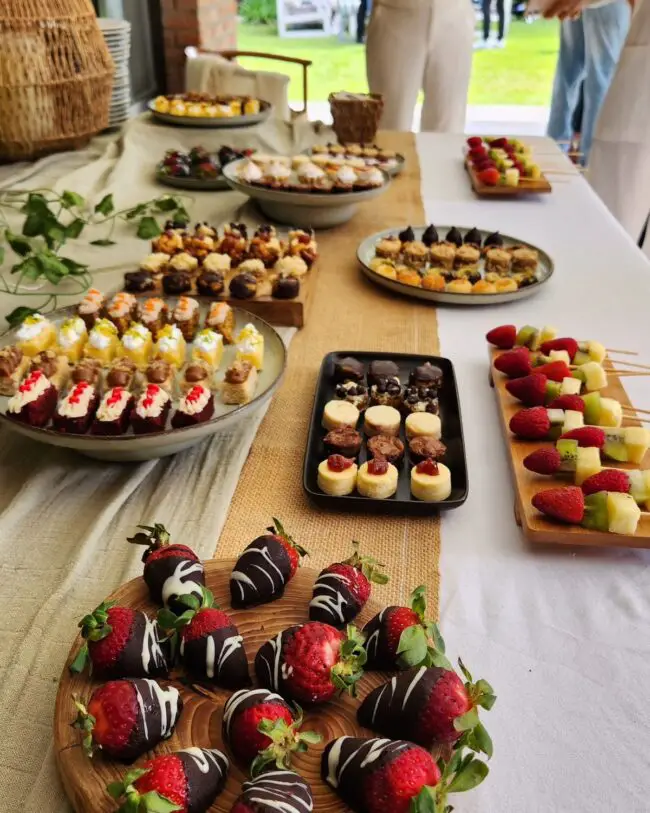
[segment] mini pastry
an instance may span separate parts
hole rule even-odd
[[[432,245],[429,250],[430,263],[433,268],[440,268],[450,270],[453,268],[454,261],[456,254],[456,246],[448,242],[442,242]]]
[[[452,227],[447,234],[445,238],[446,242],[454,244],[458,248],[463,245],[463,240],[462,236],[460,232],[456,227]]]
[[[160,332],[154,350],[154,358],[159,358],[164,360],[174,367],[179,368],[185,363],[186,349],[186,342],[181,330],[175,325],[166,325]]]
[[[428,273],[421,279],[421,286],[423,289],[437,292],[444,291],[446,286],[446,279],[439,273]]]
[[[139,318],[142,323],[151,333],[154,340],[157,340],[159,333],[167,322],[168,316],[168,307],[162,298],[150,298],[140,305],[139,314]]]
[[[109,303],[107,307],[107,316],[110,320],[117,328],[120,336],[124,334],[136,312],[137,306],[137,301],[133,294],[122,292],[115,295]]]
[[[24,355],[32,357],[54,345],[56,340],[56,331],[54,325],[40,313],[35,313],[26,317],[19,328],[16,334],[16,345]]]
[[[157,285],[151,272],[143,270],[124,273],[124,286],[126,292],[137,293],[141,293],[154,290]]]
[[[251,242],[249,249],[249,257],[255,261],[262,261],[264,268],[270,268],[280,259],[283,250],[279,239],[273,234],[262,231],[258,229]],[[249,269],[243,269],[240,265],[240,270],[251,270]]]
[[[134,386],[137,369],[136,365],[130,358],[119,358],[114,361],[106,374],[106,386],[108,389],[115,388],[120,388],[128,390],[132,390]]]
[[[379,405],[370,407],[366,410],[364,418],[364,431],[368,437],[381,434],[395,436],[399,434],[401,419],[400,413],[395,407]]]
[[[203,271],[198,277],[196,281],[197,290],[198,294],[202,296],[215,297],[220,296],[225,291],[225,282],[223,273],[215,271]]]
[[[56,352],[61,355],[64,355],[73,363],[77,362],[81,357],[83,349],[88,338],[88,334],[86,326],[82,318],[77,316],[65,320],[60,326],[57,333]]]
[[[216,302],[212,304],[206,317],[205,326],[216,331],[222,335],[225,344],[234,344],[235,316],[231,306],[224,302]]]
[[[144,369],[148,363],[151,355],[153,344],[153,340],[151,332],[142,323],[132,323],[131,327],[124,333],[121,342],[121,348],[119,351],[123,357],[131,361],[140,369]]]
[[[472,293],[483,294],[491,294],[496,293],[496,286],[494,283],[484,279],[476,281],[472,287]]]
[[[442,463],[427,458],[411,469],[411,492],[414,497],[419,500],[432,503],[444,501],[451,495],[452,487],[450,470]]]
[[[168,270],[170,273],[175,272],[181,272],[191,274],[197,270],[199,264],[197,258],[184,251],[173,256],[169,263]]]
[[[209,236],[214,240],[218,240],[218,235],[217,230],[206,222],[197,222],[195,226],[195,235],[202,237]]]
[[[257,278],[251,274],[247,273],[242,273],[236,275],[231,279],[229,289],[231,297],[243,300],[253,298],[257,294],[258,282]]]
[[[104,296],[98,289],[90,288],[86,293],[84,297],[79,304],[78,309],[78,314],[83,320],[86,325],[87,330],[91,330],[95,323],[100,317],[104,308],[105,300]]]
[[[485,253],[485,266],[486,272],[493,272],[500,275],[505,275],[510,271],[512,260],[512,256],[510,252],[497,247],[495,248],[489,248]]]
[[[263,370],[264,352],[264,337],[253,324],[247,323],[239,333],[236,340],[236,360],[248,362],[252,364],[259,371]]]
[[[373,459],[359,466],[356,486],[360,495],[374,499],[386,499],[391,497],[396,493],[398,485],[398,469],[386,460],[380,459]]]
[[[378,384],[382,379],[395,378],[399,378],[399,369],[395,362],[388,360],[377,360],[370,363],[368,370],[368,381],[369,385]]]
[[[152,241],[152,251],[156,253],[163,253],[169,255],[173,255],[183,250],[183,240],[182,233],[172,229],[168,229]]]
[[[432,437],[422,436],[417,436],[408,442],[411,459],[416,463],[426,459],[440,460],[446,455],[447,448],[443,442]]]
[[[438,389],[442,386],[443,380],[443,372],[439,367],[427,361],[424,364],[416,366],[409,374],[409,384],[414,385],[424,385]]]
[[[94,386],[83,381],[74,385],[67,394],[59,403],[53,417],[53,427],[57,432],[72,434],[85,434],[89,429],[98,405],[99,397],[98,393]]]
[[[419,411],[409,414],[405,421],[405,433],[408,440],[421,436],[430,437],[439,440],[441,436],[441,421],[438,415],[428,412]]]
[[[274,160],[264,168],[264,181],[270,185],[277,188],[281,188],[287,185],[291,176],[291,168],[284,163]]]
[[[492,247],[500,248],[504,245],[504,241],[502,237],[498,232],[490,234],[485,238],[483,245],[485,249]]]
[[[133,429],[136,434],[146,434],[164,431],[168,414],[171,406],[171,400],[167,391],[156,384],[148,384],[137,400],[130,417]]]
[[[313,230],[307,231],[299,229],[289,231],[289,239],[288,254],[291,256],[300,256],[310,269],[318,257],[317,246]]]
[[[309,186],[316,185],[327,177],[323,168],[311,161],[302,164],[297,170],[299,180]]]
[[[50,419],[57,405],[58,391],[42,371],[33,371],[20,384],[16,392],[8,401],[6,413],[7,417],[30,425],[34,427],[44,427]]]
[[[247,231],[244,223],[229,223],[224,228],[224,234],[219,249],[220,253],[228,255],[231,259],[233,265],[237,265],[244,259],[248,249]]]
[[[373,458],[386,460],[394,465],[400,462],[404,454],[404,443],[397,437],[386,435],[375,435],[368,440],[367,446],[369,455]]]
[[[163,291],[169,295],[178,295],[190,292],[192,288],[192,282],[189,274],[184,272],[174,272],[165,275],[162,280]]]
[[[421,287],[422,279],[417,271],[413,269],[405,267],[401,269],[396,269],[396,278],[398,282],[415,287]]]
[[[464,294],[471,293],[472,289],[472,284],[467,278],[463,278],[459,279],[453,279],[447,283],[446,290],[449,293]]]
[[[71,379],[71,384],[76,384],[84,381],[94,386],[99,391],[101,385],[102,371],[102,364],[97,358],[82,358],[72,370]]]
[[[214,368],[202,359],[194,359],[187,364],[184,369],[179,384],[182,393],[186,393],[199,383],[209,388],[213,388],[214,378]]]
[[[60,393],[63,390],[69,379],[71,371],[69,360],[65,355],[59,354],[54,350],[46,350],[31,359],[30,372],[39,370],[43,372]]]
[[[406,244],[415,241],[415,234],[413,229],[410,225],[399,233],[398,236],[402,244]]]
[[[10,396],[16,393],[17,389],[29,366],[30,361],[29,357],[24,355],[20,349],[16,346],[11,345],[0,349],[0,395]]]
[[[347,401],[339,400],[331,400],[325,405],[322,418],[322,426],[329,431],[341,428],[345,426],[356,427],[359,419],[360,413],[356,406]]]
[[[360,156],[362,153],[362,146],[357,143],[344,144],[347,155]],[[312,149],[315,153],[316,148]]]
[[[199,261],[203,260],[208,254],[215,251],[215,244],[213,238],[208,235],[196,234],[185,236],[183,242],[184,252],[190,255]],[[192,270],[194,269],[183,268],[178,270]],[[170,263],[173,264],[174,257]],[[178,257],[182,255],[175,255]]]
[[[397,259],[401,253],[402,247],[402,242],[397,236],[390,236],[379,240],[375,248],[375,252],[378,257],[383,257],[391,259]]]
[[[172,321],[180,330],[184,338],[187,342],[191,342],[198,328],[200,315],[199,304],[197,300],[181,295],[172,313]]]
[[[224,404],[235,404],[240,405],[249,403],[254,397],[258,376],[257,369],[251,363],[237,360],[226,370],[221,391],[221,398]]]
[[[370,269],[376,272],[380,267],[385,265],[390,267],[395,268],[396,261],[386,258],[375,256],[370,260],[368,264]]]
[[[476,268],[480,259],[480,250],[474,245],[465,244],[458,248],[454,260],[454,266],[457,268],[467,267]]]
[[[408,413],[423,412],[438,413],[438,391],[435,386],[419,385],[410,385],[405,390],[403,400],[403,408]]]
[[[170,260],[170,255],[163,252],[158,252],[149,255],[142,260],[139,267],[140,271],[151,274],[153,278],[159,278],[167,268]]]
[[[519,288],[523,288],[535,284],[538,280],[535,272],[517,272],[519,273],[514,273],[510,276],[517,284]]]
[[[512,261],[512,270],[519,272],[532,272],[536,271],[539,259],[539,255],[536,250],[523,246],[516,246],[511,249]]]
[[[516,282],[514,279],[507,277],[500,279],[496,281],[495,285],[497,293],[509,293],[517,291],[518,287]]]
[[[308,268],[307,264],[301,256],[287,256],[278,260],[274,267],[273,271],[282,277],[290,277],[299,279],[306,275]]]
[[[465,235],[464,240],[464,244],[468,244],[480,248],[481,246],[482,238],[481,233],[478,229],[474,227],[469,231]]]
[[[391,265],[386,261],[377,265],[373,270],[378,274],[389,279],[397,280],[398,275],[395,266]]]
[[[291,162],[292,169],[299,170],[304,166],[309,163],[311,163],[311,156],[303,154],[299,154],[292,157]],[[316,153],[317,151],[314,147],[311,152]]]
[[[89,334],[88,341],[85,346],[83,352],[84,357],[98,359],[105,367],[114,359],[119,348],[118,329],[112,322],[106,319],[100,319],[95,324]]]
[[[115,436],[125,434],[128,428],[130,417],[134,402],[133,396],[127,388],[116,386],[109,389],[101,400],[90,429],[92,435]]]
[[[382,405],[391,406],[397,408],[401,405],[402,399],[402,387],[398,377],[391,377],[389,378],[381,378],[376,384],[372,384],[370,390],[370,402],[373,406],[378,405]]]
[[[333,177],[334,184],[333,191],[345,193],[351,191],[358,180],[357,173],[351,167],[343,165],[336,172]]]
[[[225,274],[230,271],[232,261],[229,255],[224,253],[210,253],[204,258],[202,265],[202,271],[217,272],[215,273]]]
[[[344,357],[335,363],[334,368],[334,373],[333,377],[335,381],[340,382],[351,381],[362,382],[365,375],[365,369],[364,364],[352,357]]]
[[[239,275],[245,274],[254,277],[259,282],[263,281],[267,276],[266,268],[263,261],[259,259],[247,259],[239,265],[238,270]]]
[[[424,268],[427,263],[429,255],[429,251],[422,241],[413,241],[405,246],[403,254],[405,263],[415,268]]]
[[[181,428],[198,424],[210,420],[214,414],[214,399],[210,389],[202,384],[196,384],[180,399],[178,407],[172,418],[172,428]]]
[[[288,276],[286,277],[279,277],[273,282],[272,289],[272,297],[279,299],[288,300],[296,298],[300,293],[300,280],[294,277]],[[290,258],[293,259],[300,259],[298,258]]]
[[[264,176],[264,172],[260,168],[257,163],[251,160],[246,160],[237,171],[237,178],[244,183],[250,183],[252,184],[260,182]]]
[[[223,351],[223,336],[212,329],[206,328],[198,333],[193,344],[191,356],[193,360],[201,359],[211,366],[214,370],[218,369],[222,359]]]
[[[155,384],[170,394],[172,393],[175,373],[174,367],[167,361],[162,359],[155,359],[150,364],[145,371],[145,380],[147,384]]]
[[[331,454],[338,454],[347,457],[357,457],[361,449],[362,439],[360,433],[350,426],[344,426],[339,429],[335,429],[328,432],[324,437],[323,442],[326,450]]]
[[[331,496],[345,496],[351,494],[355,489],[358,471],[358,467],[354,459],[344,457],[340,455],[332,455],[318,465],[317,483],[321,491]]]
[[[337,398],[347,401],[355,406],[359,411],[363,411],[368,405],[369,396],[367,387],[360,383],[353,381],[346,381],[338,384],[335,389],[335,394]]]
[[[385,182],[385,177],[381,170],[376,167],[369,167],[365,169],[358,169],[357,174],[358,178],[355,184],[355,189],[364,190],[377,188],[383,186]]]
[[[423,234],[421,239],[425,246],[429,248],[435,244],[440,242],[440,240],[438,232],[434,225],[430,224],[425,230]]]
[[[481,273],[476,266],[463,266],[454,271],[454,279],[463,279],[469,281],[473,285],[481,279]]]

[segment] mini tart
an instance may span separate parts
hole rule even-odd
[[[77,363],[81,357],[83,349],[88,338],[88,333],[85,323],[81,317],[77,316],[65,320],[60,326],[57,333],[56,352],[61,355],[65,355],[71,363]]]
[[[445,501],[450,495],[452,490],[451,475],[449,468],[440,462],[424,461],[411,469],[411,492],[414,497],[419,500],[432,503]],[[432,464],[432,470],[437,469],[437,475],[426,471]]]
[[[214,399],[209,387],[199,383],[192,386],[180,400],[178,407],[172,418],[172,428],[180,428],[194,425],[210,420],[214,414]]]
[[[6,416],[13,419],[35,427],[45,427],[56,407],[58,394],[57,390],[41,370],[30,373],[20,384],[16,392],[9,400],[7,405]]]
[[[433,268],[440,268],[450,270],[453,268],[455,258],[457,249],[453,243],[447,242],[440,242],[431,246],[429,250],[430,263]]]
[[[222,385],[221,392],[221,399],[224,404],[240,405],[249,403],[253,399],[257,385],[258,375],[257,369],[250,363],[236,360],[226,371]]]
[[[42,371],[59,392],[63,390],[69,379],[71,370],[69,360],[65,355],[57,354],[55,350],[46,350],[31,359],[30,372],[38,370]]]
[[[251,363],[259,371],[263,370],[264,356],[264,336],[257,330],[253,324],[247,323],[237,336],[236,345],[236,360]]]
[[[377,257],[383,257],[391,259],[395,259],[400,255],[402,246],[401,241],[398,236],[390,236],[380,240],[375,247],[375,252]]]
[[[180,368],[185,361],[186,349],[186,342],[180,329],[174,325],[166,325],[160,333],[154,349],[154,357],[166,361],[173,367]]]
[[[329,431],[339,429],[348,426],[354,428],[357,424],[360,416],[360,412],[354,404],[344,400],[331,400],[324,407],[322,419],[322,426]]]
[[[447,283],[446,290],[449,293],[466,294],[472,292],[472,284],[467,278],[462,278],[460,279],[453,279]]]
[[[476,268],[481,257],[481,253],[479,249],[473,245],[469,244],[464,244],[458,248],[454,260],[455,268],[470,267]]]
[[[78,434],[85,434],[90,427],[100,398],[95,387],[87,382],[83,381],[74,385],[58,405],[53,417],[53,428],[61,433]]]
[[[103,366],[107,366],[112,362],[116,355],[119,348],[118,329],[112,322],[106,319],[100,319],[95,324],[89,335],[88,340],[83,351],[83,356],[87,358],[92,358],[98,360]]]
[[[398,469],[393,465],[385,461],[372,460],[361,465],[358,470],[356,486],[358,491],[362,496],[374,499],[386,499],[391,497],[396,493],[398,485]]]
[[[462,266],[453,272],[454,279],[463,279],[468,281],[473,285],[481,279],[481,274],[479,270],[476,266]]]
[[[200,331],[195,338],[192,349],[191,358],[194,360],[203,360],[214,369],[218,369],[222,359],[223,353],[223,336],[215,331],[207,328]]]
[[[520,246],[516,246],[511,249],[512,263],[512,270],[520,272],[534,272],[537,268],[539,260],[539,255],[537,251],[531,248]]]
[[[367,408],[364,418],[364,432],[369,437],[381,434],[392,436],[397,436],[400,430],[401,418],[400,412],[392,406],[378,405]]]
[[[162,298],[154,297],[145,300],[140,306],[138,315],[141,322],[151,333],[154,341],[158,339],[158,335],[167,322],[169,313],[167,305]]]
[[[502,248],[490,248],[485,251],[485,266],[486,272],[493,272],[500,275],[505,275],[510,271],[512,263],[512,254],[508,251]]]
[[[167,418],[171,405],[171,401],[169,393],[161,387],[155,384],[147,384],[135,404],[130,416],[133,429],[136,434],[147,434],[164,431]]]
[[[446,282],[443,276],[439,273],[433,272],[435,273],[429,273],[424,276],[421,281],[421,287],[426,290],[439,292],[445,290]]]
[[[25,356],[19,348],[15,346],[6,346],[0,350],[0,395],[11,396],[16,392],[20,382],[29,367],[30,362],[29,357]]]
[[[355,381],[348,380],[338,384],[335,389],[335,394],[338,399],[347,401],[355,406],[359,411],[363,411],[368,405],[369,396],[367,387],[363,384]]]
[[[194,234],[183,237],[184,251],[200,261],[215,250],[215,244],[213,238],[208,235],[200,235]]]
[[[283,249],[278,237],[267,234],[263,234],[254,236],[249,247],[249,256],[252,261],[261,261],[265,268],[271,268],[278,260],[282,254]],[[262,273],[262,279],[267,275]]]
[[[129,329],[124,333],[121,342],[121,346],[119,351],[122,357],[127,359],[134,363],[139,369],[144,369],[150,358],[153,345],[153,339],[150,331],[143,325],[139,323],[133,323]]]
[[[379,380],[370,386],[370,402],[372,406],[381,405],[391,406],[397,408],[401,405],[403,390],[398,376],[390,376]]]
[[[134,402],[132,394],[124,387],[116,386],[107,391],[100,403],[90,429],[91,433],[95,435],[111,436],[122,435],[127,431]]]
[[[511,278],[507,277],[496,281],[495,285],[497,293],[507,293],[514,292],[518,290],[518,286],[515,280]]]
[[[235,316],[231,306],[224,302],[216,302],[211,305],[205,320],[205,327],[216,331],[222,335],[225,344],[234,344]]]
[[[54,325],[41,314],[36,313],[27,317],[22,323],[16,334],[16,345],[24,355],[32,357],[54,345],[56,340],[56,331]]]
[[[199,325],[200,313],[199,304],[197,300],[186,296],[181,296],[178,301],[172,313],[172,318],[173,322],[180,330],[186,342],[192,341]]]
[[[172,229],[168,229],[152,241],[152,251],[155,253],[163,253],[171,256],[183,250],[183,239],[182,234],[177,231]]]
[[[398,282],[414,287],[421,287],[422,283],[422,279],[419,273],[413,269],[404,267],[403,269],[396,269],[396,278]]]
[[[405,432],[408,440],[421,436],[432,437],[439,440],[441,436],[441,421],[438,415],[427,412],[417,411],[408,415],[405,422]]]
[[[413,241],[406,245],[403,252],[404,260],[407,264],[415,268],[424,268],[427,263],[429,256],[429,251],[425,245],[425,244],[420,241]]]
[[[320,463],[318,467],[317,481],[320,489],[330,496],[347,496],[355,490],[358,471],[358,467],[355,461],[338,455],[333,455]]]
[[[95,323],[101,317],[105,302],[105,298],[102,292],[94,288],[90,288],[86,293],[84,297],[79,304],[77,310],[79,317],[82,318],[88,330],[92,329]]]
[[[213,367],[202,359],[192,359],[184,368],[179,384],[181,392],[186,393],[197,384],[201,384],[212,389],[214,382],[214,371]]]
[[[489,281],[484,279],[479,279],[472,287],[472,293],[483,294],[493,294],[497,292],[495,283]]]
[[[379,275],[388,279],[397,280],[398,276],[397,270],[393,265],[386,261],[382,262],[379,262],[372,270]]]

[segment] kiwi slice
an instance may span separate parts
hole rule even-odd
[[[529,347],[538,333],[537,329],[532,326],[528,325],[523,327],[518,331],[515,342],[516,346],[525,346]]]
[[[608,496],[607,492],[599,492],[585,497],[585,512],[582,525],[591,530],[608,531],[609,527],[608,508]]]
[[[563,440],[558,440],[556,446],[556,447],[561,457],[560,471],[570,472],[575,471],[578,457],[578,452],[579,446],[576,440],[565,439]]]
[[[599,423],[601,412],[601,397],[599,392],[596,391],[583,395],[584,408],[584,414],[585,424],[590,425],[599,425]]]

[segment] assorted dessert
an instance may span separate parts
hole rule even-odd
[[[214,95],[203,93],[189,92],[181,94],[162,95],[153,100],[152,107],[157,113],[179,117],[216,119],[223,118],[231,118],[259,114],[268,104],[250,96]]]
[[[403,230],[380,238],[375,245],[375,256],[367,263],[371,271],[385,278],[429,291],[462,294],[496,294],[511,293],[539,283],[540,253],[531,246],[506,241],[498,232],[485,235],[475,227],[463,233],[454,226],[442,235],[432,223],[424,229],[409,226]]]
[[[401,168],[404,162],[404,157],[392,150],[382,148],[376,144],[347,143],[343,144],[335,143],[314,145],[310,150],[312,162],[318,166],[332,168],[346,165],[356,169],[363,169],[369,167],[377,167],[390,174]]]
[[[520,140],[501,137],[483,138],[479,136],[474,136],[467,139],[467,164],[481,184],[489,187],[502,186],[515,188],[520,186],[531,185],[545,179],[539,166],[533,159],[532,149]]]
[[[225,224],[220,231],[204,223],[197,223],[193,230],[169,221],[163,232],[151,242],[152,252],[143,259],[138,269],[124,274],[124,289],[129,294],[195,295],[224,300],[247,300],[268,297],[286,300],[294,299],[299,296],[303,282],[318,257],[318,247],[314,232],[297,229],[291,230],[285,235],[279,235],[273,225],[261,225],[249,233],[249,228],[243,223]]]
[[[201,146],[195,146],[188,153],[178,150],[168,150],[163,159],[157,164],[157,173],[173,178],[188,178],[200,181],[207,181],[214,180],[221,176],[222,167],[231,162],[250,156],[255,150],[249,149],[240,151],[228,146],[222,146],[216,153],[212,153]]]
[[[244,405],[253,399],[264,362],[264,337],[251,322],[237,332],[234,311],[226,302],[213,302],[202,320],[198,301],[181,295],[173,307],[160,297],[137,301],[131,293],[119,293],[107,300],[98,289],[90,289],[78,307],[78,315],[62,322],[58,327],[38,313],[27,317],[16,333],[16,343],[0,350],[0,392],[8,398],[5,416],[35,427],[79,435],[118,436],[127,433],[146,434],[201,424],[214,417],[217,397],[224,405]],[[224,345],[233,345],[234,357],[221,376]]]

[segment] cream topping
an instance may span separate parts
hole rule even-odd
[[[318,180],[324,178],[326,174],[323,170],[312,162],[309,162],[300,168],[300,177],[309,181],[314,180]]]
[[[112,421],[118,419],[122,414],[131,397],[129,391],[122,387],[114,387],[107,392],[104,396],[97,412],[97,419],[101,421]]]
[[[87,415],[90,405],[96,394],[95,388],[87,382],[78,382],[58,405],[57,412],[61,417],[76,418]]]
[[[9,401],[7,408],[8,412],[19,413],[24,406],[35,401],[52,386],[51,383],[42,371],[38,370],[33,372],[23,380],[16,393]]]
[[[230,306],[226,303],[220,302],[221,303],[216,303],[211,307],[208,318],[208,323],[216,325],[223,325],[232,310]]]
[[[59,346],[65,349],[69,348],[78,343],[81,339],[87,335],[86,325],[81,318],[77,316],[64,321],[59,328],[58,341]]]
[[[98,289],[92,288],[87,291],[85,296],[80,303],[78,309],[80,313],[91,313],[100,309],[104,300],[104,296]]]
[[[259,166],[252,161],[248,160],[241,168],[238,174],[240,179],[244,181],[249,182],[260,180],[263,176],[263,173]]]
[[[144,258],[140,264],[140,269],[154,273],[161,271],[165,267],[166,267],[170,259],[168,254],[160,252],[155,252]]]
[[[145,303],[141,311],[141,320],[151,322],[156,320],[164,307],[164,301],[160,298],[150,298]]]
[[[176,271],[192,271],[198,267],[198,260],[187,252],[182,252],[173,256],[170,262],[169,267]]]
[[[211,352],[223,344],[223,337],[216,332],[209,329],[204,329],[197,335],[194,341],[194,346],[206,352]]]
[[[201,413],[207,405],[211,397],[211,393],[209,389],[197,383],[180,401],[179,406],[179,411],[189,415],[195,415]]]
[[[44,316],[36,312],[35,314],[28,316],[23,322],[17,332],[16,337],[21,341],[28,341],[38,336],[50,324]]]
[[[357,180],[357,174],[351,167],[347,166],[342,166],[337,172],[335,177],[338,182],[348,185],[354,184]]]
[[[175,309],[174,310],[173,315],[174,319],[184,321],[191,319],[199,308],[199,304],[198,301],[189,297],[181,296]]]
[[[138,400],[135,411],[140,418],[156,418],[161,414],[170,397],[168,393],[157,385],[153,384],[149,384]]]
[[[229,255],[217,253],[210,253],[205,258],[202,266],[204,270],[219,272],[225,272],[231,269],[231,259]]]
[[[273,178],[282,180],[287,179],[291,176],[291,169],[284,164],[277,161],[274,161],[267,167],[266,174]]]

